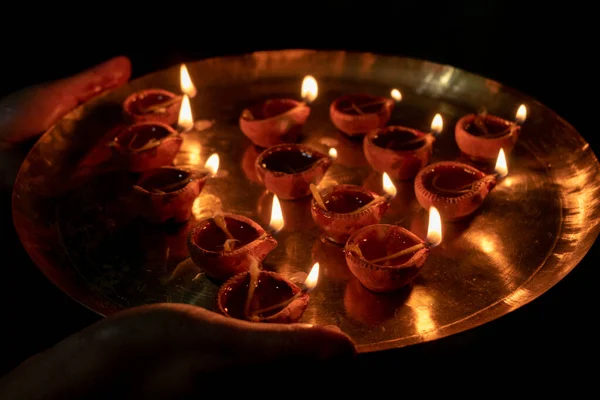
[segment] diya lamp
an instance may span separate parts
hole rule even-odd
[[[487,174],[469,165],[452,161],[445,161],[432,164],[424,168],[418,173],[414,183],[416,199],[425,210],[435,205],[445,221],[454,221],[469,215],[479,208],[492,188],[496,185],[497,180],[507,175],[508,171],[505,155],[502,147],[497,156],[497,161],[495,167],[495,174]]]
[[[463,117],[456,123],[455,130],[455,138],[458,146],[462,153],[474,160],[487,162],[494,159],[502,148],[508,156],[517,142],[521,129],[521,124],[526,120],[527,114],[527,109],[525,105],[521,105],[516,112],[516,122],[512,122],[490,114],[486,112],[481,112],[477,114],[470,114]]]
[[[297,285],[282,275],[274,272],[259,270],[258,263],[254,262],[250,271],[235,276],[225,283],[219,291],[217,299],[219,311],[223,314],[234,318],[258,322],[279,323],[295,323],[301,318],[308,305],[309,299],[309,293],[317,286],[319,271],[319,263],[314,264],[302,286]]]
[[[248,272],[254,262],[260,263],[278,244],[272,234],[266,231],[257,223],[246,217],[230,213],[217,212],[213,217],[202,220],[190,233],[188,237],[188,247],[190,251],[190,255],[195,264],[205,271],[206,275],[215,280],[223,281],[241,273]],[[270,232],[280,231],[284,223],[278,201],[275,197],[270,227]]]
[[[396,194],[396,190],[388,175],[384,172],[383,179],[383,185],[386,196],[381,196],[365,188],[354,185],[342,184],[329,187],[320,193],[314,185],[310,186],[313,197],[311,205],[311,213],[316,224],[323,232],[326,238],[335,243],[344,244],[353,233],[367,225],[378,224]]]
[[[141,215],[151,222],[160,223],[171,221],[178,223],[185,222],[192,216],[192,204],[202,190],[208,178],[216,175],[219,165],[219,154],[213,154],[208,158],[203,171],[180,167],[165,166],[145,172],[134,186],[135,206],[140,211]]]
[[[119,128],[109,145],[115,154],[123,168],[133,172],[140,172],[171,164],[180,149],[183,139],[179,133],[168,125],[163,123],[155,122],[140,122],[123,128]]]
[[[144,122],[148,121],[164,123],[164,124],[171,125],[177,122],[179,111],[183,97],[182,96],[163,89],[151,88],[134,93],[127,97],[123,104],[123,110],[128,119],[134,122]],[[180,84],[182,92],[192,98],[196,95],[197,91],[190,77],[186,66],[183,63],[180,68]]]
[[[315,100],[318,94],[318,86],[315,78],[309,75],[304,78],[301,91],[302,101],[291,99],[270,99],[243,110],[239,120],[240,129],[255,145],[265,148],[284,143],[297,141],[301,133],[302,128],[310,113],[309,104]]]
[[[402,126],[390,126],[370,131],[364,138],[363,145],[365,157],[374,170],[380,173],[388,173],[391,179],[399,181],[411,179],[415,177],[419,170],[429,163],[432,153],[432,147],[435,140],[435,135],[440,133],[443,129],[443,121],[440,114],[436,114],[431,125],[431,132],[427,133],[414,129]]]
[[[310,184],[318,185],[333,162],[333,158],[308,146],[300,144],[282,144],[266,149],[256,159],[255,166],[259,180],[263,183],[268,190],[276,194],[281,200],[295,200],[311,195]]]
[[[361,135],[372,130],[384,127],[390,119],[392,111],[396,103],[401,100],[401,95],[399,91],[393,90],[391,94],[397,98],[388,98],[366,94],[351,94],[340,97],[331,103],[330,108],[330,117],[334,125],[341,131],[350,136],[356,136]]]
[[[405,228],[396,225],[380,224],[367,226],[354,233],[348,240],[345,247],[346,260],[351,271],[363,286],[374,292],[382,293],[396,291],[411,282],[419,273],[430,253],[430,249],[440,244],[442,237],[441,220],[438,211],[434,206],[429,211],[429,224],[427,236],[424,240]]]

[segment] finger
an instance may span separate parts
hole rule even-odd
[[[67,113],[80,104],[105,91],[119,86],[127,82],[131,74],[131,64],[128,58],[122,56],[114,58],[71,77],[25,89],[0,100],[0,140],[9,143],[15,143],[42,133],[54,124]]]
[[[237,359],[242,363],[253,361],[267,361],[283,358],[294,358],[308,360],[349,359],[356,355],[355,346],[351,339],[342,332],[325,327],[302,324],[278,324],[254,323],[230,318],[195,306],[180,304],[158,304],[128,310],[115,317],[110,330],[96,330],[94,334],[96,338],[117,335],[121,337],[134,337],[138,345],[152,347],[151,343],[168,342],[190,349],[205,348],[216,353],[229,354],[235,349]],[[117,324],[116,319],[122,320],[124,324]],[[119,330],[115,330],[114,326],[119,326]]]

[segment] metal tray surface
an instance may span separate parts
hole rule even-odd
[[[280,245],[266,258],[264,267],[301,280],[316,260],[321,264],[320,279],[301,322],[337,326],[356,340],[360,352],[383,350],[431,340],[466,330],[502,316],[541,295],[574,268],[594,242],[600,230],[599,162],[587,143],[574,128],[542,104],[496,82],[452,67],[414,59],[337,51],[285,50],[203,60],[186,64],[199,93],[190,103],[199,128],[184,135],[184,144],[174,163],[203,165],[208,156],[217,151],[221,160],[219,176],[209,181],[194,205],[194,217],[186,224],[174,227],[150,225],[117,205],[137,176],[131,173],[98,169],[76,179],[80,161],[114,125],[123,122],[121,103],[133,91],[154,87],[179,92],[179,66],[145,76],[77,108],[41,137],[28,156],[18,176],[13,195],[13,212],[16,229],[29,255],[50,280],[77,301],[104,316],[128,307],[157,302],[183,302],[214,309],[218,285],[204,277],[199,269],[183,261],[189,256],[186,244],[187,231],[214,207],[247,216],[267,227],[273,197],[257,180],[252,167],[258,151],[239,130],[238,119],[242,109],[264,99],[278,97],[299,98],[302,78],[309,73],[319,81],[319,96],[314,102],[301,141],[323,151],[335,146],[340,155],[321,184],[348,183],[363,185],[382,194],[381,175],[373,172],[363,155],[361,140],[351,140],[336,130],[329,118],[329,103],[341,95],[358,92],[387,96],[392,88],[399,88],[404,98],[396,107],[389,124],[401,124],[427,131],[436,112],[444,117],[444,129],[434,146],[433,161],[462,159],[454,138],[454,126],[459,117],[485,107],[489,112],[512,120],[519,104],[527,104],[528,114],[518,143],[509,160],[509,174],[489,195],[480,209],[466,221],[444,224],[443,243],[434,249],[421,273],[411,286],[395,294],[376,294],[366,290],[348,270],[340,247],[322,240],[309,212],[309,200],[281,201],[286,225],[275,237]],[[412,181],[397,183],[398,194],[381,222],[400,224],[424,238],[428,215],[415,200]]]

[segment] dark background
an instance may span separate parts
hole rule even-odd
[[[119,4],[86,5],[89,10],[21,10],[3,14],[1,23],[2,53],[0,95],[28,85],[69,75],[113,56],[123,54],[132,58],[134,77],[182,62],[215,56],[271,49],[300,48],[353,50],[410,56],[452,65],[490,78],[523,91],[545,104],[574,125],[589,142],[597,154],[600,145],[596,135],[597,66],[592,61],[597,44],[591,7],[572,2],[555,7],[531,5],[507,1],[456,1],[439,4],[418,2],[296,2],[290,3],[278,2],[268,6],[246,3],[188,7],[180,14],[177,2],[148,4],[136,12],[124,12]],[[543,371],[560,375],[584,376],[587,369],[581,365],[594,361],[597,348],[593,317],[596,313],[592,272],[600,252],[597,244],[577,268],[544,296],[500,319],[470,331],[430,343],[359,358],[359,367],[411,369],[485,371],[495,365],[523,379]],[[0,310],[4,317],[0,329],[0,373],[12,368],[15,364],[96,320],[96,316],[71,300],[48,282],[31,263],[13,235],[2,243],[19,257],[19,263],[2,263],[6,268],[0,283]],[[10,225],[10,215],[1,220]],[[21,27],[6,26],[8,21]]]

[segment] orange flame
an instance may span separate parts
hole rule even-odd
[[[187,95],[191,98],[194,98],[197,93],[197,91],[192,81],[186,66],[185,64],[181,64],[180,69],[180,87],[182,92]]]
[[[332,147],[332,148],[329,149],[328,153],[331,158],[335,160],[338,156],[338,153],[336,149]]]
[[[442,132],[443,128],[443,119],[441,115],[442,114],[437,113],[434,117],[431,124],[431,130],[434,134],[438,134]]]
[[[220,162],[219,156],[217,153],[213,153],[207,160],[205,164],[205,168],[209,170],[212,176],[216,175],[218,171]]]
[[[523,104],[521,104],[517,110],[515,119],[518,124],[523,124],[525,121],[527,117],[527,107]]]
[[[395,89],[392,89],[390,94],[393,99],[397,102],[399,102],[402,100],[402,96],[401,92],[397,89],[393,88]]]
[[[304,77],[301,90],[301,96],[303,100],[307,103],[311,103],[317,98],[318,94],[318,85],[316,80],[312,75],[308,75]]]
[[[270,228],[277,232],[281,230],[284,226],[284,221],[280,204],[278,197],[274,194],[272,205],[271,216],[269,224]]]
[[[391,197],[395,197],[397,193],[397,189],[390,178],[388,174],[384,172],[382,180],[383,188],[386,194],[390,196]]]
[[[318,280],[319,275],[320,265],[317,261],[311,269],[305,281],[304,282],[304,286],[306,290],[307,291],[311,291],[317,286]]]
[[[181,104],[178,120],[178,125],[179,129],[183,132],[187,132],[193,128],[194,124],[189,98],[187,95],[184,95]]]
[[[504,177],[508,174],[508,168],[504,150],[501,148],[498,155],[495,167],[495,170],[499,177],[503,178]]]
[[[429,219],[428,230],[426,240],[432,247],[434,247],[440,244],[442,240],[442,230],[441,217],[437,208],[431,206],[429,212]]]

